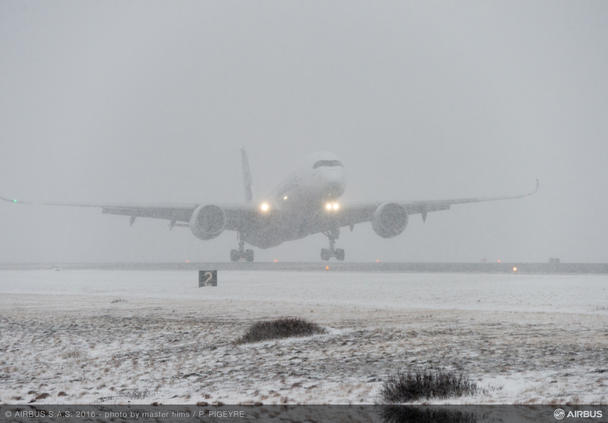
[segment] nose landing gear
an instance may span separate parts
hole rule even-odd
[[[254,251],[250,249],[244,249],[244,241],[239,238],[238,244],[239,244],[238,250],[234,249],[230,250],[230,259],[232,262],[236,262],[242,259],[246,260],[248,262],[254,262]]]
[[[324,233],[328,237],[329,243],[329,249],[325,248],[321,249],[321,258],[323,261],[327,261],[334,256],[337,260],[342,261],[345,259],[345,250],[340,248],[336,249],[335,246],[335,242],[339,237],[339,229],[336,228]]]

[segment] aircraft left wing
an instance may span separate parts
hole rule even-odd
[[[85,203],[63,202],[41,202],[22,200],[0,196],[0,200],[17,205],[36,205],[92,208],[99,208],[105,214],[130,216],[132,225],[137,217],[169,220],[170,227],[177,226],[187,226],[193,213],[200,204],[198,203],[163,203],[156,204],[118,203]],[[241,205],[220,205],[226,216],[226,230],[237,230],[256,213],[253,207]]]

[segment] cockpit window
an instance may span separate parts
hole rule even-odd
[[[336,160],[320,160],[316,162],[315,162],[313,166],[313,170],[314,169],[321,167],[343,167],[342,163],[340,161]]]

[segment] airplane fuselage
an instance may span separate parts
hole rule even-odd
[[[269,194],[261,198],[257,203],[259,210],[259,216],[255,223],[245,232],[241,233],[241,239],[252,245],[261,248],[268,248],[276,246],[284,242],[303,238],[313,233],[319,233],[318,228],[327,221],[327,230],[331,230],[328,217],[335,213],[340,213],[340,204],[338,200],[345,191],[345,177],[343,164],[336,156],[331,153],[324,152],[313,155],[301,166],[293,172]]]

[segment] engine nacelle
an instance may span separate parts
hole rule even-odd
[[[222,208],[214,205],[201,205],[195,209],[191,217],[189,224],[192,233],[198,238],[203,240],[207,240],[215,238],[221,234],[225,228],[226,218],[225,214]]]
[[[381,237],[386,238],[392,238],[402,233],[406,227],[408,222],[408,216],[406,210],[398,204],[394,203],[382,203],[375,211],[371,222],[373,230]]]

